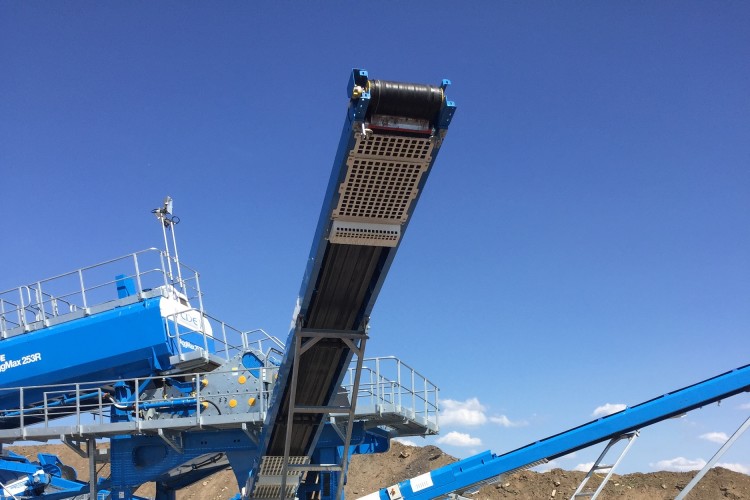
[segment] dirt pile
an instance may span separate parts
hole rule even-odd
[[[413,447],[394,442],[387,453],[353,457],[350,467],[348,483],[345,488],[346,498],[354,499],[399,482],[423,474],[457,460],[435,446]],[[554,469],[546,473],[523,471],[502,478],[499,482],[485,486],[472,498],[479,500],[513,499],[518,500],[568,500],[586,474],[582,472]],[[662,500],[673,499],[696,473],[656,472],[644,474],[613,475],[600,498],[605,499],[642,500]],[[750,476],[720,468],[713,468],[688,496],[688,500],[750,500]],[[236,481],[231,471],[226,470],[177,493],[178,500],[226,500],[236,495]],[[33,460],[39,452],[58,454],[64,464],[74,467],[78,471],[80,480],[88,480],[87,462],[64,445],[12,447],[8,448]],[[154,494],[153,485],[144,485],[136,494],[151,498]],[[108,465],[98,465],[98,474],[103,476],[109,473]]]
[[[455,461],[456,459],[443,453],[439,448],[429,446],[421,448],[405,446],[394,441],[389,452],[378,455],[353,457],[346,492],[346,498],[356,498]],[[522,471],[503,478],[498,482],[484,487],[472,497],[479,500],[512,499],[517,500],[548,500],[569,499],[585,476],[584,472],[554,469],[545,473]],[[661,472],[643,474],[613,475],[599,498],[605,499],[650,500],[674,499],[696,473]],[[750,476],[720,468],[713,468],[687,496],[688,500],[750,499]],[[597,487],[600,479],[595,477],[587,484],[587,489]]]

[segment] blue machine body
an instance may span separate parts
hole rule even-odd
[[[0,387],[6,388],[93,381],[138,377],[154,374],[169,367],[169,357],[175,353],[172,339],[167,338],[157,297],[50,327],[31,333],[19,335],[0,342],[1,354],[5,361],[0,365]],[[0,408],[19,408],[19,391],[0,390]],[[23,391],[26,404],[41,400],[43,389]]]
[[[1,345],[7,369],[0,368],[0,384],[4,387],[17,387],[69,381],[96,380],[141,376],[168,366],[168,357],[174,353],[167,340],[159,307],[159,298],[153,298],[134,304],[121,307],[74,321],[52,326],[31,334],[21,335],[4,340]],[[13,367],[9,366],[12,360],[22,360],[21,364]]]

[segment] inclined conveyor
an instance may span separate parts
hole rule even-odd
[[[607,441],[632,440],[640,429],[750,390],[750,364],[654,398],[650,400],[535,442],[515,450],[499,455],[486,451],[362,497],[361,500],[425,500],[450,497],[461,499],[462,495],[476,492],[481,486],[500,481],[504,475],[547,462],[593,445]],[[605,480],[597,491],[583,492],[581,487],[573,496],[595,498],[604,486]],[[740,435],[749,425],[749,420],[737,430]],[[604,453],[590,471],[595,471]],[[603,467],[612,472],[615,466]],[[683,490],[679,498],[688,492]]]
[[[336,398],[344,371],[354,356],[362,359],[369,316],[391,263],[440,148],[456,106],[445,97],[445,90],[450,82],[445,80],[438,86],[370,80],[367,71],[354,69],[348,85],[349,107],[311,250],[284,359],[261,441],[264,458],[281,456],[285,472],[294,456],[299,469],[306,470],[303,464],[313,448],[324,418],[332,414],[353,412],[353,403]],[[275,488],[257,492],[254,483],[262,483],[262,477],[250,478],[247,491],[256,497],[278,496]]]

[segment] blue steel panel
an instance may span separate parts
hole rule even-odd
[[[175,477],[168,476],[169,471],[198,457],[209,454],[227,453],[236,476],[243,484],[254,462],[258,457],[257,445],[241,430],[234,429],[219,431],[203,431],[182,433],[183,453],[178,453],[157,436],[142,435],[114,437],[111,441],[111,477],[100,485],[104,488],[124,488],[130,486],[138,486],[146,482],[165,480],[175,481]],[[186,472],[192,469],[186,467]]]
[[[157,297],[76,320],[3,340],[0,346],[0,387],[4,388],[50,384],[59,384],[146,376],[169,366],[169,357],[172,353],[166,335]],[[0,408],[17,408],[19,401],[18,392],[0,392]],[[33,403],[34,394],[29,390],[25,395],[25,404]]]
[[[116,283],[118,298],[126,298],[124,297],[132,296],[136,294],[136,288],[134,280],[130,278],[123,274],[116,275]]]

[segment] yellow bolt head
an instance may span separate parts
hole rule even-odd
[[[249,406],[253,406],[255,403],[256,399],[253,397],[252,397],[248,399],[248,404]]]
[[[235,408],[237,405],[237,401],[235,399],[231,399],[229,402],[230,409],[231,408]]]
[[[242,384],[246,383],[247,379],[246,376],[242,375],[241,374],[238,378],[239,385],[240,384]]]

